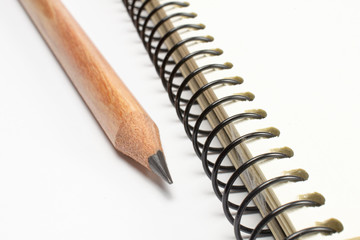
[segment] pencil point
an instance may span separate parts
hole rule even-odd
[[[149,165],[152,171],[163,179],[170,184],[174,183],[173,182],[168,169],[167,165],[165,161],[165,158],[162,152],[160,151],[157,152],[157,153],[153,155],[148,158]]]

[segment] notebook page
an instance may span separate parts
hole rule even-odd
[[[252,132],[256,130],[273,126],[281,131],[280,138],[261,140],[246,144],[254,156],[267,152],[273,148],[287,146],[291,147],[295,154],[293,158],[268,162],[259,166],[267,179],[281,175],[284,171],[301,168],[306,170],[310,176],[307,182],[284,184],[273,189],[281,204],[298,199],[298,195],[316,192],[320,193],[327,199],[324,206],[313,208],[302,208],[286,213],[295,229],[299,230],[334,217],[338,219],[344,224],[344,232],[320,239],[346,239],[359,236],[356,217],[360,211],[360,193],[357,186],[358,163],[356,154],[357,137],[360,132],[359,121],[360,115],[357,109],[360,102],[358,91],[358,81],[360,74],[357,67],[360,61],[360,33],[359,29],[360,19],[357,13],[360,4],[355,1],[308,1],[297,3],[286,1],[193,1],[188,11],[197,13],[196,23],[200,22],[206,24],[206,30],[189,33],[185,36],[196,35],[213,35],[215,39],[214,43],[207,44],[206,48],[220,47],[225,53],[220,57],[197,59],[198,65],[229,62],[234,64],[233,70],[220,71],[207,75],[211,79],[239,75],[245,79],[245,83],[235,89],[216,90],[219,97],[230,93],[252,91],[256,96],[254,102],[244,102],[225,107],[230,116],[248,109],[264,109],[268,114],[267,119],[256,121],[247,121],[236,126],[240,134]],[[188,47],[193,51],[203,47],[199,45]],[[307,237],[318,239],[320,236]]]

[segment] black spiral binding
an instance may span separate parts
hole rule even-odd
[[[273,159],[289,158],[290,156],[282,152],[270,152],[253,157],[236,169],[234,166],[225,166],[221,164],[229,153],[242,143],[257,138],[272,138],[276,136],[269,131],[254,132],[246,134],[234,140],[227,147],[212,147],[211,143],[220,132],[227,126],[236,121],[242,120],[261,119],[265,117],[261,114],[248,112],[235,115],[224,120],[211,130],[200,129],[201,124],[206,120],[207,115],[217,107],[227,102],[238,101],[249,101],[253,99],[246,94],[226,96],[211,103],[199,114],[190,113],[193,106],[197,104],[197,99],[210,89],[220,85],[235,85],[243,83],[240,77],[214,80],[202,86],[188,99],[182,97],[184,91],[189,91],[188,83],[198,74],[209,69],[227,69],[232,67],[228,64],[211,64],[199,67],[183,79],[180,85],[174,84],[174,79],[182,76],[179,70],[186,61],[198,55],[205,55],[214,56],[221,55],[222,51],[218,49],[205,49],[191,53],[176,63],[172,58],[172,54],[180,47],[187,43],[194,42],[210,42],[214,39],[210,36],[200,36],[184,39],[177,43],[170,49],[163,46],[165,41],[174,33],[182,29],[204,29],[204,24],[185,24],[175,27],[162,36],[157,35],[157,31],[164,23],[173,18],[196,18],[196,13],[178,12],[167,16],[153,24],[150,19],[160,10],[169,6],[184,8],[189,4],[185,2],[173,1],[162,3],[154,8],[148,13],[145,9],[153,0],[122,0],[152,61],[164,87],[167,91],[171,102],[174,106],[179,118],[184,124],[186,133],[193,143],[194,149],[197,155],[201,160],[206,175],[211,179],[213,188],[216,195],[221,200],[225,215],[234,228],[236,239],[243,239],[245,235],[251,240],[260,237],[271,236],[270,229],[264,229],[267,224],[277,216],[287,210],[304,206],[320,206],[317,202],[309,200],[300,200],[288,203],[268,213],[258,224],[255,228],[250,228],[241,224],[242,217],[246,214],[259,213],[257,207],[247,205],[262,192],[271,186],[283,182],[296,182],[306,180],[301,177],[293,175],[284,175],[265,181],[250,192],[242,185],[234,185],[235,181],[250,167],[257,163]],[[330,234],[336,232],[331,227],[312,227],[297,231],[284,239],[292,240],[308,234],[319,233]],[[240,205],[229,201],[230,193],[249,192]],[[218,176],[220,172],[229,172],[231,176],[226,183],[219,180]],[[216,162],[211,162],[208,158],[209,153],[218,154]],[[199,135],[206,137],[205,143],[201,143],[198,139]],[[190,125],[189,119],[196,120],[195,125]],[[231,214],[230,209],[236,210],[236,215]],[[185,108],[181,108],[181,103],[186,104]],[[171,71],[166,70],[168,66],[172,67]],[[160,53],[166,56],[160,59]]]

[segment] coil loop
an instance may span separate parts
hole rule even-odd
[[[167,79],[165,78],[165,74],[171,74],[171,72],[167,71],[166,72],[166,67],[170,64],[175,64],[175,62],[173,61],[169,61],[170,58],[173,53],[180,47],[185,44],[193,41],[208,42],[213,41],[213,38],[206,36],[204,37],[201,36],[197,37],[193,37],[185,39],[175,44],[168,52],[164,58],[164,59],[160,68],[156,65],[155,64],[156,69],[159,74],[163,84],[164,88],[167,89]],[[175,76],[182,76],[181,73],[178,75]]]
[[[281,176],[269,180],[261,184],[248,194],[242,202],[236,214],[233,224],[234,225],[235,235],[238,240],[243,238],[241,234],[240,230],[246,233],[252,234],[254,230],[248,227],[241,225],[241,220],[246,208],[251,201],[260,193],[264,190],[275,184],[277,184],[281,182],[287,182],[291,181],[296,182],[305,180],[297,176]],[[271,234],[270,230],[266,229],[268,230],[261,230],[257,235],[263,236],[267,236],[271,235]]]
[[[164,23],[173,18],[179,17],[186,18],[195,18],[196,16],[196,15],[192,13],[180,12],[179,13],[175,13],[168,16],[162,19],[155,25],[150,34],[148,38],[148,40],[146,40],[145,35],[141,38],[145,47],[149,54],[151,61],[153,56],[151,49],[155,49],[156,47],[157,46],[153,46],[152,43],[154,39],[154,37],[158,30]]]
[[[155,50],[154,54],[150,54],[154,65],[158,72],[158,68],[160,67],[158,63],[159,61],[161,62],[164,60],[158,57],[158,56],[162,49],[161,48],[161,47],[166,40],[166,39],[170,37],[173,33],[182,29],[193,29],[195,30],[204,29],[205,26],[201,24],[186,24],[179,26],[175,27],[167,32],[164,36],[160,38],[156,47],[155,46]]]
[[[219,188],[221,187],[225,187],[226,184],[219,180],[217,178],[219,171],[220,166],[224,159],[231,150],[235,149],[235,147],[248,140],[261,137],[264,138],[271,138],[275,137],[275,135],[271,133],[267,132],[254,132],[242,136],[238,138],[228,145],[221,153],[218,157],[214,165],[212,175],[211,173],[211,178],[213,189],[216,195],[221,201],[222,197],[222,193],[221,193]]]
[[[209,135],[212,131],[202,130],[200,129],[201,123],[205,120],[206,116],[218,106],[227,102],[238,101],[250,101],[252,100],[248,97],[243,95],[230,95],[217,100],[209,105],[200,115],[197,119],[192,133],[190,131],[187,125],[185,128],[189,136],[193,143],[193,146],[196,152],[199,147],[203,148],[204,146],[203,144],[198,141],[199,132],[201,134]],[[213,148],[209,147],[209,150],[217,152],[222,150],[222,148]],[[200,155],[199,153],[196,154]],[[233,169],[233,167],[230,168]]]
[[[173,5],[173,6],[184,7],[188,6],[188,3],[182,2],[172,1],[174,2],[168,2],[161,4],[153,9],[149,14],[145,17],[144,22],[142,25],[142,26],[141,30],[139,26],[140,25],[139,20],[140,22],[140,11],[139,11],[135,26],[139,33],[141,38],[143,38],[145,34],[146,29],[153,29],[153,27],[148,27],[148,23],[149,23],[153,15],[155,15],[159,10],[164,8],[165,7]],[[164,50],[167,51],[167,49]],[[149,37],[148,35],[147,37]]]
[[[166,90],[167,90],[170,97],[170,101],[174,104],[175,100],[172,97],[175,95],[169,93],[170,89],[172,91],[173,88],[179,88],[179,85],[174,84],[173,81],[180,69],[184,64],[186,62],[190,59],[196,56],[201,55],[205,55],[218,56],[222,54],[222,53],[223,52],[218,49],[206,49],[204,50],[200,50],[189,54],[183,58],[177,63],[176,64],[172,70],[170,75],[166,82],[167,82],[167,86]],[[181,99],[182,102],[186,102],[186,100],[185,99]]]
[[[207,158],[208,153],[210,149],[210,145],[213,140],[220,131],[224,130],[224,128],[228,125],[237,121],[241,119],[262,119],[263,117],[262,115],[254,113],[242,113],[230,117],[226,119],[215,127],[207,137],[203,147],[203,151],[201,152],[200,146],[198,145],[196,140],[194,147],[195,151],[200,158],[202,162],[204,170],[207,176],[211,179],[212,174],[209,168],[214,166],[214,164],[213,163],[209,164],[210,162]],[[225,149],[223,148],[220,150],[222,151]]]
[[[227,218],[230,222],[232,225],[234,221],[234,217],[233,217],[230,212],[230,208],[233,209],[238,209],[240,206],[229,201],[229,196],[231,192],[231,191],[234,187],[233,185],[243,172],[256,163],[267,160],[276,158],[280,159],[281,158],[286,158],[291,157],[283,153],[273,152],[272,153],[268,153],[256,156],[251,159],[247,161],[234,171],[231,177],[229,178],[224,190],[222,198],[222,202],[224,213]],[[252,212],[256,212],[258,208],[254,207],[247,207],[245,210],[246,213]],[[238,188],[245,187],[243,186],[238,186]]]
[[[134,8],[135,10],[134,6],[135,8],[135,3],[136,1],[133,2],[132,7],[133,18],[136,29],[140,30],[139,29],[140,25],[140,19],[145,19],[146,17],[141,15],[142,13],[145,9],[145,6],[152,0],[145,0],[137,10],[137,13],[135,17],[135,15]],[[141,26],[145,29],[147,27]]]
[[[206,84],[200,88],[197,92],[195,92],[189,100],[187,104],[183,113],[182,115],[182,112],[178,113],[178,116],[183,123],[185,128],[185,132],[191,140],[191,131],[189,130],[193,130],[193,126],[189,124],[189,118],[197,119],[200,115],[196,114],[192,114],[190,113],[191,109],[195,104],[198,98],[199,97],[205,93],[208,89],[221,85],[227,84],[234,85],[240,84],[242,83],[237,80],[233,79],[218,79],[220,80],[215,80]],[[200,157],[199,154],[200,150],[198,149],[198,145],[196,145],[195,150],[198,156]]]
[[[285,238],[284,240],[293,240],[298,239],[298,238],[308,234],[321,233],[326,234],[330,234],[335,233],[335,230],[328,227],[310,227],[296,232]]]
[[[174,95],[172,90],[171,87],[172,82],[171,81],[171,85],[169,81],[168,90],[168,94],[170,99],[172,99],[171,101],[175,107],[178,116],[180,120],[182,120],[181,115],[184,111],[184,109],[181,109],[180,103],[183,102],[187,102],[190,100],[188,99],[181,98],[181,96],[186,88],[188,83],[197,75],[200,73],[205,71],[209,69],[227,69],[232,68],[228,66],[230,65],[224,64],[210,64],[208,65],[202,66],[195,70],[186,77],[180,85],[175,96]]]
[[[197,14],[184,12],[175,12],[152,23],[152,18],[160,11],[169,6],[185,8],[189,5],[185,2],[173,1],[162,3],[155,7],[147,14],[146,7],[152,0],[122,0],[137,31],[162,82],[163,87],[167,90],[170,101],[175,108],[178,117],[184,125],[185,132],[193,144],[195,152],[200,159],[205,173],[211,180],[215,194],[221,201],[225,216],[234,227],[236,239],[243,240],[243,234],[250,234],[249,239],[251,240],[271,235],[270,229],[263,229],[273,219],[280,214],[297,207],[317,207],[319,203],[309,200],[299,200],[287,203],[271,211],[253,228],[242,225],[241,220],[245,214],[251,214],[260,212],[256,206],[249,206],[250,202],[271,186],[284,182],[294,182],[305,181],[304,178],[294,175],[287,175],[279,176],[261,183],[249,192],[244,184],[234,185],[244,172],[256,164],[261,162],[278,159],[289,158],[293,156],[285,152],[277,151],[261,154],[243,162],[239,167],[221,165],[228,154],[247,141],[259,138],[272,138],[278,136],[270,131],[262,130],[245,134],[232,141],[226,147],[216,147],[211,145],[218,135],[231,125],[240,121],[259,120],[267,116],[256,111],[243,112],[226,118],[211,130],[201,129],[201,125],[207,120],[207,115],[214,111],[217,107],[230,102],[252,101],[252,97],[248,94],[238,94],[223,97],[209,104],[200,114],[192,113],[192,108],[198,103],[198,99],[206,94],[208,90],[223,85],[237,85],[242,83],[242,79],[238,77],[213,80],[199,87],[190,98],[183,97],[185,91],[190,90],[189,85],[196,76],[208,70],[223,70],[231,68],[232,64],[211,64],[199,67],[185,76],[179,84],[174,82],[176,78],[182,77],[180,70],[189,60],[199,55],[218,56],[222,54],[222,49],[204,49],[188,53],[175,63],[173,56],[183,45],[197,42],[201,44],[213,41],[212,36],[198,36],[186,38],[173,44],[169,49],[164,47],[166,41],[176,32],[182,29],[191,30],[201,30],[205,26],[201,24],[185,24],[174,27],[162,35],[158,34],[159,29],[169,20],[179,18],[195,18]],[[327,227],[311,227],[296,232],[286,237],[285,240],[293,240],[308,234],[317,233],[334,233],[334,229]],[[248,193],[241,203],[236,203],[229,200],[230,194],[240,192]],[[218,179],[220,172],[232,173],[225,183]],[[215,162],[208,160],[209,154],[217,154]],[[205,138],[204,144],[198,140],[200,136]],[[236,210],[236,215],[231,214],[231,209]],[[191,120],[195,121],[194,125],[189,124]],[[164,58],[159,57],[164,53]]]
[[[290,181],[295,182],[302,181],[306,180],[298,176],[287,175],[289,176],[282,176],[271,179],[261,184],[248,194],[239,207],[237,212],[233,223],[234,225],[235,235],[238,240],[242,240],[243,238],[241,234],[241,231],[251,234],[249,239],[253,240],[259,237],[271,235],[270,229],[263,230],[264,226],[278,215],[282,213],[287,210],[299,207],[316,207],[321,205],[315,201],[309,200],[299,200],[288,203],[283,205],[272,211],[259,222],[257,226],[253,229],[241,225],[241,220],[243,215],[246,210],[247,205],[259,194],[264,190],[268,188],[273,185],[277,184],[281,182],[286,182]],[[313,233],[333,233],[336,231],[327,227],[314,227],[299,231],[284,239],[295,239],[306,234]]]

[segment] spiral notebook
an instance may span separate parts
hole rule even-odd
[[[192,24],[173,32],[162,45],[158,55],[160,65],[173,44],[194,37],[174,51],[166,66],[166,80],[173,67],[187,55],[202,50],[206,50],[183,64],[174,78],[173,91],[175,95],[189,72],[210,64],[218,64],[197,74],[180,97],[189,100],[204,84],[213,83],[191,106],[188,126],[194,126],[199,115],[212,103],[227,96],[232,96],[205,117],[212,123],[202,120],[198,140],[204,144],[210,132],[224,119],[236,115],[239,119],[225,126],[226,132],[221,131],[212,141],[207,157],[214,163],[219,156],[221,149],[242,136],[250,137],[224,159],[223,167],[217,177],[226,184],[235,170],[230,166],[247,166],[239,161],[270,152],[281,152],[271,157],[294,156],[289,158],[263,159],[242,173],[241,177],[250,192],[259,185],[258,181],[286,175],[285,182],[272,185],[256,195],[246,214],[236,215],[238,207],[232,206],[231,215],[248,228],[255,228],[267,213],[279,206],[303,198],[308,205],[325,203],[318,207],[297,207],[293,204],[267,226],[279,240],[305,228],[323,227],[311,230],[331,231],[340,229],[334,225],[324,224],[330,218],[342,223],[343,231],[329,235],[303,235],[302,239],[359,239],[358,216],[360,212],[359,205],[357,143],[359,115],[357,108],[360,101],[358,94],[360,25],[357,0],[307,1],[191,0],[189,5],[183,2],[169,3],[154,14],[145,35],[151,35],[151,30],[161,18],[181,13],[164,24],[153,37],[153,47],[174,26]],[[134,25],[128,15],[130,11],[138,12],[142,3],[136,0],[132,11],[130,0],[126,11],[124,1],[104,0],[63,1],[80,24],[158,125],[174,184],[168,187],[150,180],[149,173],[118,156],[17,1],[5,0],[0,2],[0,28],[3,33],[0,42],[2,80],[0,82],[0,193],[0,239],[234,239],[234,225],[230,223],[203,167],[167,94],[160,77],[147,54]],[[234,177],[237,188],[232,188],[229,200],[236,205],[240,205],[249,194],[238,177]],[[147,1],[140,18],[141,25],[153,9],[169,1]],[[242,227],[241,236],[246,239],[251,235]],[[184,110],[189,103],[182,100],[179,107]],[[259,136],[249,135],[263,128]],[[229,190],[219,187],[220,195]],[[189,135],[193,134],[193,128],[186,128]],[[201,157],[204,148],[199,144],[199,152]],[[274,239],[266,233],[266,237],[258,239]],[[210,173],[215,169],[209,165]],[[233,93],[240,93],[232,99]]]
[[[271,236],[277,239],[359,239],[360,234],[357,218],[360,212],[360,194],[357,177],[360,164],[356,153],[357,137],[360,132],[358,107],[360,102],[357,85],[359,77],[360,49],[359,17],[356,10],[360,5],[355,1],[309,1],[296,4],[288,1],[207,1],[175,2],[151,0],[123,0],[128,12],[151,60],[185,130],[210,180],[226,216],[232,225],[237,239],[249,238],[254,239]],[[262,219],[254,226],[246,226],[243,219],[253,214],[262,214]]]

